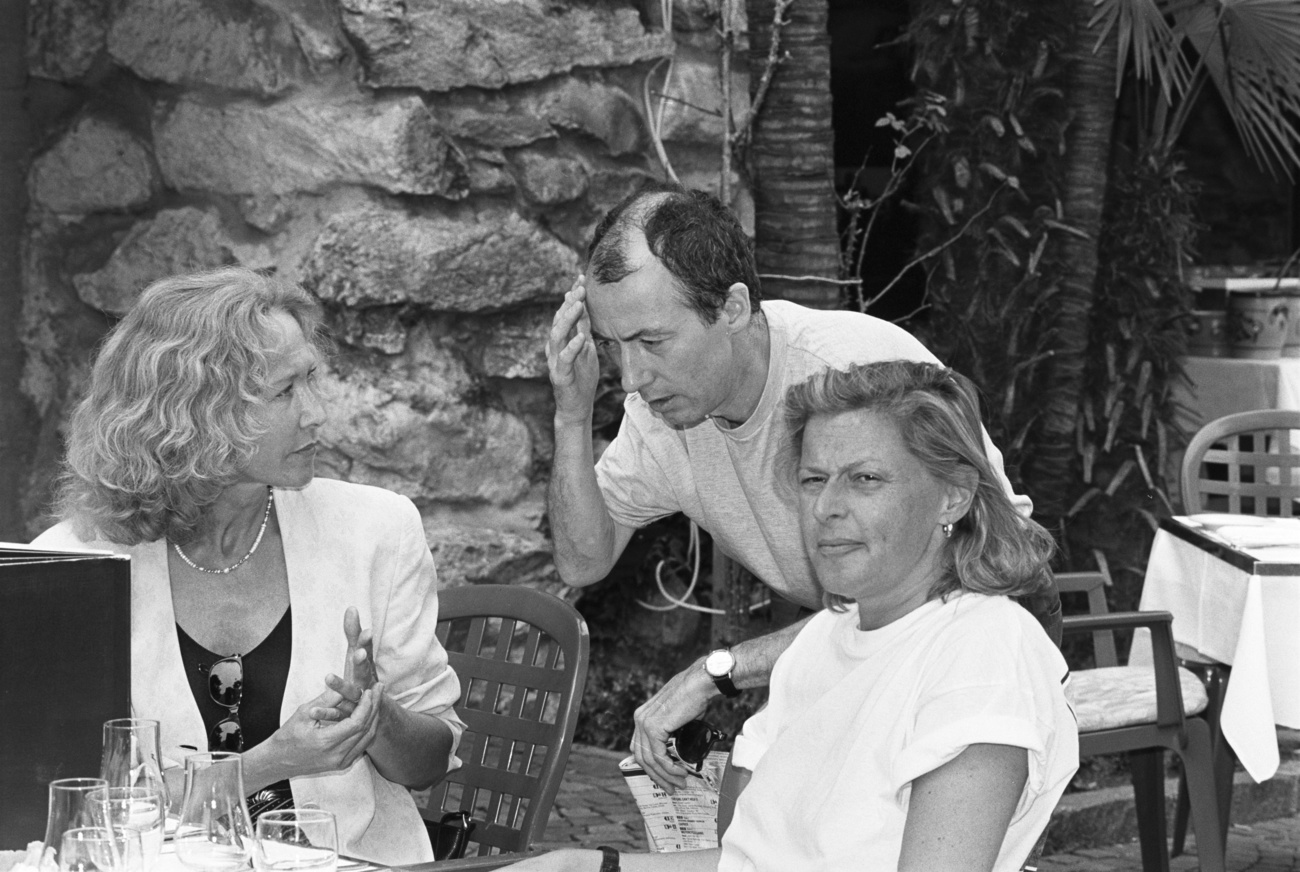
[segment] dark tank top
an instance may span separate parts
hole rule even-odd
[[[243,682],[242,701],[239,707],[239,722],[243,735],[243,746],[246,751],[267,739],[280,727],[280,714],[290,665],[292,642],[291,607],[286,609],[279,622],[263,640],[247,652],[242,652]],[[229,710],[212,699],[209,691],[208,672],[212,664],[230,655],[210,651],[191,638],[178,623],[176,627],[182,660],[192,693],[201,715],[207,732],[230,714]],[[275,807],[285,807],[284,798],[291,798],[289,782],[284,779],[250,796],[250,813],[256,805],[262,811],[263,800],[274,794],[281,800]]]

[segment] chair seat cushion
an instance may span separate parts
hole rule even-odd
[[[1150,665],[1139,666],[1107,667],[1073,671],[1066,688],[1066,696],[1075,713],[1080,733],[1156,722],[1157,706],[1154,671]],[[1179,674],[1185,715],[1196,715],[1206,708],[1208,699],[1204,685],[1194,674],[1180,667]]]

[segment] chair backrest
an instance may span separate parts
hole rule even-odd
[[[1104,615],[1110,613],[1105,596],[1105,588],[1111,584],[1108,574],[1104,570],[1080,572],[1056,573],[1055,578],[1058,590],[1061,594],[1086,593],[1088,602],[1088,615]],[[1119,665],[1113,630],[1101,630],[1093,633],[1094,657],[1097,667],[1110,667]]]
[[[1207,423],[1193,437],[1184,456],[1182,471],[1182,497],[1185,511],[1190,514],[1201,512],[1224,512],[1232,514],[1290,516],[1298,515],[1296,501],[1300,496],[1300,443],[1292,434],[1300,429],[1300,411],[1263,410],[1227,415]]]
[[[433,788],[421,812],[427,821],[437,821],[448,811],[468,810],[475,822],[467,855],[523,851],[542,836],[566,766],[586,677],[589,652],[589,632],[580,614],[564,600],[536,590],[512,585],[472,585],[441,590],[438,635],[463,688],[456,710],[467,726],[457,753],[464,764]]]

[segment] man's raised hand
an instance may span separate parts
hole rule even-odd
[[[579,276],[572,287],[565,295],[564,301],[555,314],[546,348],[548,370],[555,397],[557,417],[575,421],[585,421],[589,418],[594,400],[599,376],[599,365],[585,304],[586,297],[583,276]]]

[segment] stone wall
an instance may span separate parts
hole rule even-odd
[[[603,212],[648,177],[662,177],[641,97],[647,77],[659,88],[664,59],[674,55],[673,101],[663,104],[661,134],[677,174],[689,185],[717,188],[720,132],[715,0],[676,0],[669,29],[659,0],[65,0],[30,0],[28,28],[29,93],[42,129],[28,177],[30,208],[24,248],[22,337],[27,357],[21,388],[36,406],[42,428],[23,510],[31,533],[39,532],[61,450],[60,427],[82,389],[94,346],[149,282],[175,272],[232,263],[273,271],[301,283],[325,303],[340,348],[322,382],[330,417],[322,431],[321,473],[399,490],[420,506],[445,584],[493,581],[556,584],[544,530],[544,489],[551,456],[551,402],[542,347],[553,309],[579,269],[587,237]],[[742,102],[748,87],[740,76],[732,90]]]

